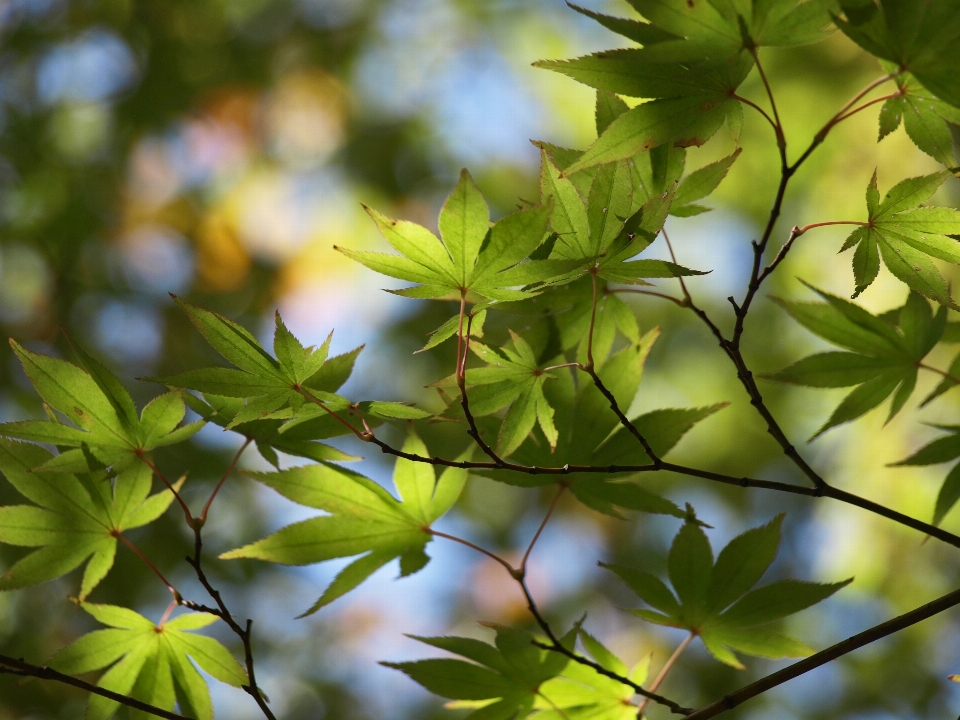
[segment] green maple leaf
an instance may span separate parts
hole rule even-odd
[[[762,375],[768,379],[811,387],[844,387],[857,386],[840,404],[814,437],[837,425],[856,419],[877,406],[892,394],[893,398],[888,416],[888,421],[900,410],[915,388],[919,363],[939,341],[946,321],[946,308],[941,305],[935,315],[928,302],[916,292],[912,292],[903,308],[897,311],[898,327],[850,302],[813,288],[827,303],[791,302],[775,299],[799,323],[815,334],[851,352],[826,352],[807,357],[780,371]]]
[[[607,16],[572,5],[573,9],[599,21],[602,25],[644,46],[640,48],[616,49],[566,61],[540,61],[534,65],[560,72],[597,89],[631,97],[651,99],[621,114],[604,128],[596,142],[567,168],[570,174],[600,164],[629,158],[665,144],[681,147],[705,143],[727,119],[734,128],[742,124],[742,108],[733,95],[755,65],[751,52],[762,46],[785,46],[813,42],[824,37],[823,29],[830,24],[829,0],[812,0],[798,4],[793,0],[712,0],[708,2],[689,2],[685,0],[630,0],[635,9],[649,22]]]
[[[475,720],[520,720],[530,714],[547,684],[565,668],[569,661],[565,655],[537,647],[532,636],[524,632],[497,625],[495,647],[476,639],[453,637],[413,637],[421,642],[464,657],[472,662],[449,658],[396,663],[386,662],[380,664],[402,671],[432,693],[460,702],[453,706],[476,708],[466,717]],[[576,636],[576,629],[561,640],[565,645],[572,646]]]
[[[274,349],[277,359],[272,358],[246,329],[221,315],[187,303],[179,298],[173,298],[204,337],[234,368],[209,368],[187,371],[174,376],[144,379],[180,388],[187,388],[214,395],[246,399],[245,406],[237,412],[232,421],[234,426],[247,422],[271,417],[288,409],[299,410],[308,398],[324,403],[332,410],[341,410],[350,405],[346,399],[316,387],[329,351],[330,337],[318,348],[305,348],[287,329],[277,312]]]
[[[868,217],[867,224],[853,231],[841,248],[841,252],[854,247],[853,267],[856,284],[855,297],[874,281],[879,271],[881,257],[890,272],[914,290],[940,303],[956,308],[945,281],[930,258],[960,263],[960,243],[947,235],[960,233],[960,210],[943,207],[921,207],[950,174],[943,172],[925,176],[907,179],[894,186],[880,203],[875,172],[866,194]]]
[[[435,330],[430,333],[428,342],[418,353],[434,348],[450,338],[457,336],[461,328],[461,316],[457,313]],[[489,303],[484,302],[474,306],[471,312],[463,320],[463,329],[464,337],[468,334],[472,337],[483,338],[483,329],[487,315],[486,307]]]
[[[572,661],[555,677],[540,685],[540,694],[535,698],[534,709],[539,711],[536,716],[537,720],[631,720],[637,719],[637,707],[631,703],[635,693],[633,688],[600,673],[590,666]],[[594,660],[607,670],[628,679],[640,686],[646,682],[649,668],[649,656],[640,661],[631,669],[599,642],[585,631],[580,630],[580,638]]]
[[[343,557],[361,556],[341,571],[317,601],[304,615],[311,614],[356,587],[371,574],[394,559],[399,558],[402,577],[422,570],[429,560],[424,548],[432,538],[429,525],[447,512],[457,500],[466,479],[466,471],[456,468],[446,468],[437,479],[433,466],[400,458],[395,465],[394,483],[400,495],[400,501],[373,481],[357,473],[326,463],[289,469],[271,473],[244,473],[297,503],[331,513],[290,525],[263,539],[221,555],[224,559],[253,558],[290,565],[306,565]],[[403,446],[404,451],[430,457],[420,438],[410,435]]]
[[[86,475],[34,471],[56,457],[39,446],[0,439],[0,470],[19,493],[35,504],[31,505],[8,505],[0,508],[0,542],[10,545],[37,549],[19,560],[0,577],[0,590],[9,590],[38,584],[64,575],[88,560],[79,591],[79,599],[85,599],[113,567],[118,533],[154,522],[169,506],[175,497],[169,489],[150,496],[153,475],[147,465],[133,465],[119,474],[113,484],[105,473]]]
[[[546,227],[551,211],[549,205],[532,206],[507,216],[491,226],[486,202],[467,171],[462,170],[458,184],[443,206],[439,220],[441,239],[425,228],[412,222],[392,220],[372,209],[366,208],[385,239],[401,254],[397,255],[335,248],[380,274],[419,284],[411,288],[394,292],[408,297],[433,298],[460,297],[469,293],[489,300],[506,301],[527,298],[530,293],[523,288],[549,279],[571,265],[542,260],[524,262],[546,237]]]
[[[62,673],[78,675],[109,667],[97,683],[98,687],[132,697],[171,712],[178,703],[180,712],[200,720],[213,720],[213,708],[207,684],[195,666],[222,682],[238,687],[248,684],[247,674],[226,648],[214,639],[189,632],[208,626],[219,620],[216,616],[205,613],[186,614],[157,625],[132,610],[111,605],[81,604],[83,609],[108,628],[84,635],[55,654],[49,665]],[[90,695],[85,720],[109,720],[120,707],[119,703],[98,695]],[[148,717],[138,711],[137,716]]]
[[[955,71],[960,64],[960,2],[956,0],[938,0],[934,3],[923,0],[839,0],[845,18],[835,18],[836,25],[851,39],[872,55],[895,64],[898,69],[908,71],[938,97],[952,105],[960,107],[960,75]]]
[[[289,406],[256,419],[237,421],[237,417],[247,405],[243,399],[205,393],[200,397],[188,394],[183,397],[187,405],[205,420],[225,428],[229,427],[241,434],[254,440],[261,455],[275,466],[279,465],[278,452],[319,461],[346,461],[359,459],[319,440],[342,436],[351,432],[349,428],[313,404],[305,404],[295,413]],[[308,381],[313,389],[326,393],[336,393],[352,374],[354,364],[363,346],[349,352],[327,359],[320,368]],[[358,403],[357,407],[367,418],[373,428],[381,422],[377,409],[378,403]],[[364,429],[358,417],[352,413],[342,417],[360,432]],[[394,404],[384,403],[388,408]]]
[[[555,378],[554,374],[542,370],[530,345],[520,336],[510,331],[511,343],[499,350],[475,342],[469,347],[487,366],[466,370],[465,382],[471,388],[468,392],[472,414],[477,418],[489,415],[509,406],[498,433],[497,453],[505,458],[513,453],[537,424],[552,448],[556,445],[557,431],[553,421],[554,411],[547,401],[543,391],[544,382]],[[456,388],[455,379],[451,376],[433,385],[447,390]]]
[[[544,397],[554,412],[553,422],[557,432],[554,448],[539,426],[533,425],[526,438],[511,455],[514,462],[535,466],[645,464],[652,462],[633,435],[619,424],[617,417],[610,412],[609,401],[591,381],[576,382],[570,368],[551,373],[555,379],[543,384]],[[684,517],[684,512],[673,503],[650,492],[632,482],[624,482],[624,473],[607,475],[571,473],[560,477],[580,501],[597,511],[620,518],[617,508]],[[600,378],[622,407],[629,407],[640,383],[644,360],[659,331],[653,330],[634,344],[615,353],[597,370]],[[710,407],[686,410],[664,409],[634,417],[633,421],[660,457],[666,454],[690,428],[725,405],[721,404]],[[486,471],[482,473],[504,483],[525,486],[538,486],[558,482],[558,476]],[[496,382],[469,391],[472,409],[476,398],[485,412],[484,404],[497,405],[501,399],[495,391]],[[472,378],[481,380],[499,378],[501,372],[529,372],[508,367],[478,368]],[[487,415],[477,420],[481,433],[493,435],[504,423]],[[504,392],[512,392],[505,383]]]
[[[623,161],[601,165],[597,170],[590,185],[589,202],[585,203],[570,179],[563,177],[546,152],[542,152],[541,190],[544,201],[552,198],[554,207],[551,224],[557,236],[550,258],[574,263],[571,273],[550,280],[555,284],[583,274],[590,263],[594,265],[599,277],[620,283],[645,284],[644,278],[680,277],[703,273],[661,260],[631,260],[649,246],[663,227],[674,197],[674,188],[654,196],[634,211],[631,198],[633,175],[629,164]]]
[[[947,436],[939,438],[926,445],[909,457],[893,464],[899,466],[918,466],[945,463],[960,457],[960,426],[936,425],[938,429],[948,432]],[[940,489],[935,505],[932,521],[934,525],[939,525],[947,514],[955,505],[960,498],[960,463],[949,471]]]
[[[957,164],[952,135],[949,124],[960,124],[960,110],[944,102],[925,89],[908,72],[897,77],[900,94],[885,101],[882,106],[879,118],[879,141],[898,128],[902,120],[907,134],[918,148],[950,169],[956,168]]]
[[[655,576],[640,569],[608,565],[652,610],[643,609],[630,611],[647,622],[686,629],[696,634],[715,658],[734,667],[743,668],[734,651],[769,658],[796,657],[812,654],[812,649],[775,629],[770,629],[770,624],[822,601],[853,580],[824,584],[782,579],[753,589],[777,555],[781,536],[782,514],[766,525],[749,530],[733,539],[721,552],[714,563],[711,546],[699,523],[689,518],[674,539],[668,557],[668,574],[673,590]]]
[[[46,467],[67,472],[87,472],[98,467],[111,466],[119,473],[137,462],[137,456],[151,450],[187,440],[205,424],[201,421],[178,427],[185,414],[185,405],[179,392],[168,393],[153,400],[138,414],[132,399],[117,379],[98,362],[74,345],[83,368],[55,358],[33,353],[11,340],[11,345],[38,393],[49,406],[63,414],[73,425],[63,424],[57,418],[46,421],[30,420],[0,424],[0,435],[25,440],[70,448],[51,460]]]

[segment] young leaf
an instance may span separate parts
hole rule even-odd
[[[857,285],[853,298],[858,295],[876,279],[880,257],[896,277],[921,294],[944,305],[955,307],[944,280],[930,259],[934,258],[960,264],[960,243],[947,235],[960,233],[960,211],[951,208],[935,207],[920,207],[946,179],[948,173],[942,172],[926,176],[907,179],[893,187],[881,203],[870,202],[876,191],[876,175],[868,189],[868,224],[853,231],[841,250],[856,246],[853,262]]]
[[[524,718],[531,710],[542,686],[555,677],[567,666],[568,660],[564,655],[535,647],[532,636],[514,629],[497,626],[496,647],[471,639],[450,637],[432,638],[414,637],[423,642],[467,658],[473,662],[456,659],[432,659],[400,663],[384,662],[380,664],[402,671],[432,693],[451,699],[473,701],[496,700],[467,717],[482,718]]]
[[[461,172],[458,184],[443,206],[439,218],[439,228],[444,245],[452,258],[459,280],[465,286],[470,278],[484,239],[489,229],[489,212],[485,201],[468,172],[464,168]]]
[[[36,504],[0,506],[0,543],[37,549],[15,563],[0,578],[0,590],[8,590],[37,584],[63,576],[89,559],[79,594],[82,601],[105,576],[113,564],[118,536],[122,531],[144,525],[157,519],[174,500],[173,492],[166,490],[149,497],[153,476],[147,466],[139,463],[120,473],[113,484],[104,473],[92,476],[85,482],[71,474],[31,471],[54,457],[46,449],[0,438],[0,470],[19,493]]]
[[[856,386],[813,437],[817,437],[828,429],[857,418],[879,405],[888,397],[894,396],[888,419],[897,413],[914,389],[918,366],[942,335],[946,320],[946,308],[940,305],[935,317],[924,297],[917,293],[911,293],[905,306],[897,311],[898,327],[845,300],[813,288],[827,303],[804,303],[775,300],[808,330],[829,341],[855,352],[828,352],[809,356],[780,371],[761,375],[768,379],[813,387],[843,387]]]
[[[812,652],[803,644],[770,628],[769,624],[800,611],[830,596],[851,581],[824,585],[790,580],[777,581],[752,590],[776,556],[780,544],[781,515],[768,524],[748,531],[735,538],[723,549],[714,563],[708,539],[696,521],[688,519],[674,540],[668,558],[668,572],[676,595],[654,576],[641,570],[616,566],[605,566],[614,571],[649,605],[659,611],[637,610],[631,612],[649,622],[687,629],[699,636],[714,657],[731,666],[743,668],[734,651],[770,658],[798,656]]]
[[[81,607],[109,629],[95,631],[83,636],[55,654],[49,663],[52,668],[67,674],[81,674],[111,666],[98,681],[98,687],[134,698],[172,712],[179,699],[181,712],[189,712],[199,720],[213,720],[213,707],[206,683],[193,664],[222,682],[238,687],[247,685],[247,674],[224,646],[214,639],[189,632],[217,622],[217,616],[201,613],[182,615],[159,626],[129,609],[114,606],[82,604]],[[120,707],[119,703],[97,695],[90,695],[86,717],[90,720],[109,720]]]
[[[708,196],[715,190],[726,176],[730,168],[739,156],[741,149],[737,148],[732,154],[720,160],[705,166],[691,173],[679,185],[674,196],[671,214],[679,216],[686,216],[693,214],[690,209],[693,202]],[[698,210],[696,214],[703,211]]]
[[[894,464],[917,466],[944,463],[960,457],[960,426],[938,426],[941,430],[948,431],[949,435],[937,439],[923,447],[911,456]],[[948,473],[942,485],[936,501],[932,523],[938,526],[960,498],[960,465],[955,465]]]
[[[574,717],[593,720],[632,720],[637,717],[637,711],[630,701],[635,693],[631,687],[601,674],[591,667],[578,663],[568,663],[559,675],[543,683],[533,708],[540,711],[536,717],[545,720],[561,720],[565,717]],[[631,670],[596,639],[581,629],[580,637],[586,649],[602,667],[621,676],[629,676],[632,681],[641,685],[645,683],[649,661],[649,657],[639,663]]]
[[[922,0],[881,0],[877,3],[864,3],[857,0],[839,0],[845,18],[835,18],[837,26],[855,42],[872,55],[895,64],[899,69],[908,71],[938,97],[956,107],[960,107],[960,79],[955,71],[960,59],[960,24],[957,20],[959,7],[956,0],[945,0],[933,3]]]
[[[376,570],[396,558],[400,558],[404,576],[426,565],[424,547],[432,538],[427,527],[451,507],[463,486],[466,471],[444,472],[438,485],[433,467],[400,458],[395,467],[394,482],[402,497],[399,501],[378,485],[364,476],[327,463],[293,468],[273,473],[246,473],[251,477],[300,504],[330,513],[290,525],[263,539],[221,555],[224,559],[253,558],[289,565],[306,565],[342,557],[361,556],[340,573],[304,616],[313,613],[357,586]],[[429,456],[419,438],[411,437],[405,446],[408,452]],[[407,564],[415,557],[420,559],[414,567]]]
[[[367,208],[384,237],[402,255],[398,256],[334,247],[339,251],[379,273],[420,284],[416,287],[390,292],[411,297],[428,298],[461,297],[470,292],[490,300],[509,301],[524,299],[532,293],[524,287],[545,281],[566,271],[564,266],[536,261],[523,262],[544,241],[551,210],[549,206],[534,206],[506,216],[490,228],[487,204],[465,169],[456,187],[441,211],[439,223],[442,241],[425,228],[407,221],[395,221]]]

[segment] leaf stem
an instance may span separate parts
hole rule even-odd
[[[683,640],[668,659],[649,688],[652,691],[657,691],[680,656],[696,636],[696,632],[690,632],[687,637]],[[645,709],[649,702],[649,698],[645,698],[638,707],[637,714],[637,718],[642,718]]]
[[[613,289],[608,289],[607,292],[612,294],[617,293],[627,293],[647,295],[657,297],[668,300],[680,307],[686,307],[688,306],[685,300],[676,298],[670,295],[653,291],[630,288],[615,288]]]
[[[566,484],[561,483],[558,491],[552,501],[547,512],[525,551],[518,569],[521,576],[525,576],[528,560],[531,553],[557,506],[561,497],[567,488]]]
[[[325,404],[301,388],[296,388],[297,392],[310,402],[316,405],[344,426],[359,439],[368,442],[372,435],[369,431],[360,431],[344,419],[336,412],[327,407]]]
[[[735,93],[732,93],[731,97],[755,109],[763,116],[773,129],[777,133],[777,124],[764,109],[754,102],[746,98]]]
[[[865,103],[841,116],[837,121],[839,123],[868,108],[875,104],[899,97],[901,97],[905,94],[903,90],[898,90],[900,91],[879,97]]]
[[[831,117],[816,135],[810,145],[790,168],[791,174],[796,171],[825,139],[833,127],[847,117],[847,111],[870,92],[884,83],[900,75],[904,70],[897,71],[880,77],[870,83],[855,95]]]
[[[592,301],[587,343],[587,362],[583,369],[592,373],[594,367],[593,348],[593,344],[596,314],[597,308],[597,270],[595,266],[590,272],[592,284]]]
[[[492,552],[463,538],[438,531],[432,528],[428,528],[427,532],[434,536],[444,538],[470,548],[486,556],[495,561],[502,566],[513,576],[517,571],[508,561]]]
[[[736,707],[746,701],[771,689],[871,643],[925,620],[960,604],[960,590],[955,590],[936,600],[844,640],[828,648],[725,696],[719,700],[700,709],[688,716],[690,720],[707,720]]]
[[[192,528],[195,521],[188,506],[174,487],[147,456],[141,449],[134,452],[140,460],[148,466],[151,470],[173,494],[184,513],[187,524]]]
[[[69,685],[152,715],[169,720],[192,720],[185,716],[154,706],[131,697],[102,688],[69,675],[64,674],[46,666],[38,666],[25,662],[22,658],[17,659],[0,654],[0,674],[8,674],[54,681]]]
[[[240,457],[246,448],[249,446],[254,438],[247,436],[243,444],[234,456],[226,470],[204,506],[201,514],[198,519],[202,525],[206,522],[210,508],[213,502],[221,488],[234,469]]]
[[[947,372],[921,362],[917,362],[917,367],[927,370],[939,375],[948,380],[956,384],[960,384],[960,379],[953,375]]]
[[[149,558],[133,543],[124,536],[118,531],[114,530],[110,534],[126,546],[143,561],[164,584],[173,597],[175,602],[178,603],[182,601],[182,597],[176,589],[165,577]]]
[[[809,224],[802,227],[794,226],[789,234],[787,239],[774,258],[764,269],[759,278],[759,283],[762,283],[769,275],[773,273],[789,252],[795,240],[810,230],[815,228],[827,226],[842,225],[870,226],[870,222],[850,221],[829,221]]]
[[[569,363],[564,363],[547,367],[540,370],[541,373],[545,373],[551,371],[571,367],[581,369],[583,369],[583,365],[578,362],[567,362]]]
[[[754,46],[749,49],[753,57],[759,74],[767,94],[773,115],[774,121],[774,129],[776,134],[778,146],[785,162],[786,141],[784,136],[782,123],[780,118],[772,89],[762,65],[760,61],[757,47]]]

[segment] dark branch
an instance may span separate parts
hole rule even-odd
[[[580,664],[590,667],[600,674],[617,681],[632,688],[638,694],[666,707],[676,714],[689,716],[693,711],[663,696],[645,689],[640,685],[627,678],[608,670],[601,665],[573,651],[562,644],[540,612],[524,580],[521,577],[518,581],[527,601],[528,608],[540,627],[550,640],[549,644],[535,641],[534,644],[541,648],[560,653]]]
[[[131,697],[102,688],[69,675],[64,674],[45,666],[38,666],[27,663],[21,659],[0,655],[0,674],[9,674],[51,680],[76,687],[92,694],[96,694],[119,703],[168,720],[192,720],[185,716],[159,708]]]
[[[742,688],[701,709],[688,716],[690,720],[707,720],[736,707],[744,702],[773,688],[873,642],[888,636],[936,615],[960,604],[960,590],[956,590],[912,611],[862,632],[794,664]]]
[[[910,517],[881,505],[826,484],[819,488],[811,488],[782,482],[738,477],[661,461],[659,465],[621,465],[589,466],[568,464],[560,467],[527,466],[506,462],[502,465],[490,462],[456,461],[435,457],[431,458],[399,450],[373,436],[369,441],[377,445],[385,453],[417,462],[438,466],[480,470],[502,470],[533,475],[568,475],[574,473],[605,474],[630,473],[640,473],[663,470],[745,488],[755,488],[772,490],[811,497],[827,497],[856,506],[936,538],[950,545],[960,548],[960,537],[928,523]]]
[[[621,410],[615,397],[612,393],[604,384],[591,363],[584,368],[591,377],[595,385],[609,402],[611,410],[615,413],[623,427],[633,435],[638,441],[652,461],[652,469],[660,469],[663,465],[662,461],[652,448],[647,440]]]
[[[225,622],[240,639],[244,648],[245,662],[249,683],[241,688],[246,692],[256,701],[261,710],[268,720],[276,720],[257,684],[252,647],[252,620],[247,619],[245,629],[237,623],[228,609],[219,591],[213,587],[202,568],[201,559],[202,545],[201,526],[198,522],[194,526],[195,542],[195,554],[193,558],[187,557],[186,561],[193,567],[199,580],[217,606],[214,608],[187,601],[182,604],[188,607],[215,615]]]

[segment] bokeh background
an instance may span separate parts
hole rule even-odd
[[[275,307],[304,342],[317,343],[334,328],[334,352],[367,346],[345,391],[350,397],[437,402],[422,386],[450,372],[451,350],[412,355],[454,310],[444,303],[406,300],[379,291],[395,284],[345,260],[331,246],[384,249],[360,203],[434,227],[439,207],[462,166],[468,166],[498,217],[537,192],[538,155],[529,138],[582,148],[594,137],[592,90],[529,64],[626,44],[557,0],[1,0],[0,5],[0,331],[39,351],[70,357],[60,328],[66,328],[122,377],[142,404],[158,389],[133,378],[174,372],[216,360],[166,294],[171,291],[236,318],[268,342]],[[257,563],[209,563],[236,614],[255,618],[258,675],[280,718],[348,720],[459,717],[400,674],[376,664],[427,654],[403,633],[488,635],[476,620],[529,624],[519,593],[500,568],[460,546],[431,543],[432,562],[421,574],[399,581],[390,566],[357,591],[308,619],[297,620],[343,563],[291,570]],[[648,486],[699,509],[716,549],[740,531],[787,510],[785,541],[771,575],[857,580],[841,594],[790,622],[790,631],[819,648],[942,594],[954,586],[960,565],[955,551],[853,508],[665,476],[644,480]],[[752,701],[729,717],[868,720],[954,717],[960,710],[960,688],[946,679],[960,668],[960,629],[955,612],[899,634]],[[611,559],[662,571],[676,520],[639,516],[622,523],[599,515],[566,501],[535,551],[531,582],[542,606],[559,626],[588,611],[587,626],[630,663],[650,654],[657,668],[683,635],[643,625],[620,609],[636,603],[595,561]],[[643,329],[662,326],[634,409],[701,405],[729,399],[733,404],[692,432],[675,451],[680,460],[726,472],[800,481],[756,419],[729,365],[703,327],[669,303],[643,297],[633,303]],[[748,109],[741,158],[712,200],[713,213],[668,223],[682,264],[714,272],[690,283],[695,296],[727,323],[727,295],[742,293],[750,262],[749,241],[760,233],[779,171],[770,130]],[[886,468],[937,434],[922,422],[958,423],[958,393],[916,413],[916,400],[937,381],[928,376],[905,411],[887,426],[880,410],[803,448],[813,464],[838,485],[927,520],[945,469]],[[876,145],[876,107],[841,125],[795,179],[777,238],[794,223],[863,218],[863,191],[876,167],[882,190],[907,177],[937,169],[900,131]],[[764,54],[794,155],[853,92],[880,73],[878,64],[836,33],[820,45]],[[79,579],[70,577],[41,587],[0,595],[0,652],[40,663],[92,624],[68,599]],[[475,478],[444,528],[508,553],[526,545],[550,496]],[[237,477],[224,490],[204,534],[211,557],[310,513]],[[770,293],[810,298],[799,277],[844,296],[853,289],[849,255],[837,256],[843,233],[825,229],[806,235],[769,285]],[[764,299],[751,314],[744,343],[755,371],[774,370],[822,345]],[[750,659],[745,673],[721,666],[694,646],[662,689],[688,706],[703,703],[785,664]],[[66,687],[0,676],[0,719],[81,718],[85,695]],[[157,459],[172,474],[189,471],[188,497],[201,502],[239,442],[212,426],[188,444]],[[115,568],[91,600],[129,605],[152,617],[161,615],[169,597],[153,575],[122,548]],[[131,536],[188,595],[200,596],[184,562],[190,537],[174,512]],[[762,389],[798,445],[819,426],[843,392],[788,390],[765,382]],[[0,420],[34,417],[43,410],[5,344],[0,350]],[[245,720],[259,715],[244,693],[213,683],[218,717]],[[861,301],[875,312],[901,305],[907,291],[883,272]],[[690,168],[730,153],[734,142],[724,133],[687,156]],[[425,439],[441,454],[454,451],[465,439],[425,428]],[[375,456],[357,467],[388,484],[391,465]],[[622,0],[583,0],[590,8],[622,15],[631,12]],[[960,189],[951,179],[934,201],[955,206]],[[756,74],[741,92],[761,101]],[[947,346],[933,360],[943,368],[952,360]],[[19,502],[4,483],[0,503]],[[0,566],[20,555],[3,546]],[[254,450],[242,465],[264,467]],[[944,526],[960,532],[958,512]]]

